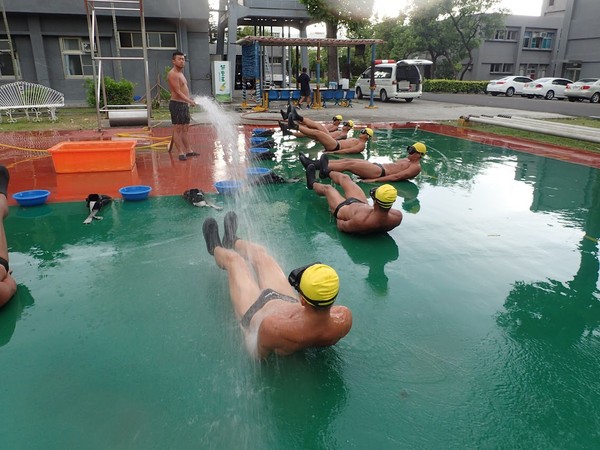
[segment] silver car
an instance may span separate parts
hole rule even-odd
[[[577,82],[567,85],[565,92],[565,94],[570,102],[587,100],[591,103],[600,103],[600,78],[585,78],[577,81]]]
[[[497,96],[499,94],[503,94],[510,98],[515,94],[522,94],[524,84],[533,81],[531,78],[522,76],[508,76],[499,79],[491,80],[486,87],[486,94],[489,93],[493,96]]]

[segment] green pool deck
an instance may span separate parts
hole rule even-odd
[[[401,225],[387,234],[361,238],[338,232],[323,199],[305,188],[297,152],[301,150],[316,156],[318,148],[298,139],[280,142],[275,161],[262,163],[288,179],[299,178],[300,182],[252,187],[238,196],[209,195],[224,211],[190,206],[178,195],[155,196],[139,203],[116,200],[102,212],[105,219],[83,226],[87,212],[84,202],[57,202],[34,208],[13,207],[5,222],[18,293],[0,313],[0,448],[118,448],[373,449],[424,448],[596,448],[600,442],[600,297],[598,239],[600,235],[600,171],[596,168],[452,136],[412,129],[379,129],[366,158],[381,162],[401,156],[407,144],[420,140],[429,146],[422,173],[415,180],[394,183],[400,194],[395,206],[405,214]],[[257,362],[247,356],[229,299],[226,277],[207,252],[200,232],[204,218],[215,217],[220,224],[227,210],[236,210],[240,218],[239,235],[267,246],[286,270],[318,260],[336,267],[342,281],[338,302],[353,310],[353,329],[335,346]]]

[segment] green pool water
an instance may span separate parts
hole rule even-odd
[[[376,449],[417,448],[596,448],[600,442],[600,307],[598,238],[600,234],[600,177],[599,170],[462,140],[413,130],[379,130],[367,157],[380,161],[401,156],[406,146],[419,139],[430,148],[420,176],[412,182],[397,182],[404,222],[386,236],[356,237],[338,233],[323,200],[305,188],[302,182],[258,187],[236,198],[212,197],[225,211],[191,207],[179,197],[152,198],[142,202],[113,202],[101,220],[85,226],[85,203],[53,203],[30,209],[14,207],[6,222],[11,261],[19,286],[16,297],[0,311],[0,447],[8,449],[121,448]],[[248,358],[229,300],[225,273],[215,267],[201,237],[202,221],[209,216],[221,220],[230,208],[240,214],[240,235],[266,245],[287,270],[318,260],[336,267],[343,283],[338,301],[352,309],[354,322],[351,332],[333,348],[308,351],[259,363]],[[296,156],[298,149],[316,156],[318,148],[302,140],[287,140],[280,145],[276,161],[261,163],[287,178],[304,176]]]

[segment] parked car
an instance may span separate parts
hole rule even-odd
[[[433,65],[432,61],[420,59],[406,59],[397,62],[393,60],[376,60],[373,74],[375,85],[374,95],[384,102],[388,102],[391,99],[403,99],[408,103],[412,102],[414,98],[420,98],[422,94],[423,77],[419,68],[428,65]],[[367,68],[358,78],[355,85],[355,90],[357,98],[361,99],[365,96],[370,96],[371,68]]]
[[[577,81],[577,82],[567,85],[565,92],[565,94],[570,102],[587,100],[591,103],[600,103],[600,78],[585,78]]]
[[[565,98],[565,90],[567,85],[574,82],[572,80],[561,78],[553,78],[547,77],[545,78],[540,78],[524,85],[522,96],[530,98],[543,98],[550,100],[554,98],[558,98],[560,99]]]
[[[522,76],[507,76],[499,79],[491,80],[486,87],[486,94],[489,93],[493,96],[497,96],[499,94],[503,94],[510,98],[515,94],[522,94],[524,84],[534,81],[531,78]]]

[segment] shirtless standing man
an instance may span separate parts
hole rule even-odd
[[[287,278],[281,268],[263,246],[237,238],[237,216],[232,212],[228,212],[224,219],[225,232],[221,243],[217,222],[212,218],[206,219],[203,225],[203,233],[209,253],[214,256],[217,266],[227,271],[231,299],[237,319],[240,321],[248,351],[257,358],[264,359],[272,353],[287,355],[311,347],[322,347],[334,345],[349,332],[352,325],[352,314],[348,308],[334,305],[339,289],[339,278],[334,269],[321,263],[316,263],[293,270]]]
[[[318,195],[326,197],[330,211],[336,220],[337,227],[340,231],[353,234],[369,234],[389,231],[400,225],[403,217],[401,211],[391,208],[397,197],[397,190],[392,186],[387,184],[371,189],[370,195],[373,200],[373,206],[369,205],[366,196],[362,190],[348,175],[334,171],[329,171],[328,176],[344,190],[344,196],[340,194],[336,188],[330,185],[316,183],[316,166],[310,163],[306,169],[307,187],[315,191]]]
[[[312,163],[318,169],[320,178],[327,178],[329,171],[348,171],[360,177],[365,182],[389,182],[412,179],[416,177],[421,171],[420,161],[427,151],[425,144],[417,142],[407,148],[408,156],[392,163],[383,164],[349,158],[329,161],[326,155],[322,155],[320,161],[312,160],[301,154],[300,159],[305,168]]]
[[[171,115],[171,119],[174,129],[172,139],[172,145],[174,144],[178,151],[180,160],[185,161],[188,156],[197,156],[198,154],[190,150],[188,138],[188,131],[191,118],[189,110],[189,106],[196,106],[194,100],[189,97],[189,88],[183,72],[185,65],[185,55],[181,52],[177,51],[172,54],[172,69],[168,72],[167,79],[171,94],[171,99],[169,103],[169,110]],[[169,153],[173,147],[170,145]]]
[[[13,297],[16,292],[17,288],[16,282],[12,276],[12,272],[10,269],[8,259],[8,246],[3,222],[8,215],[9,211],[8,207],[7,192],[9,180],[9,173],[5,166],[0,165],[0,307],[6,304]]]

